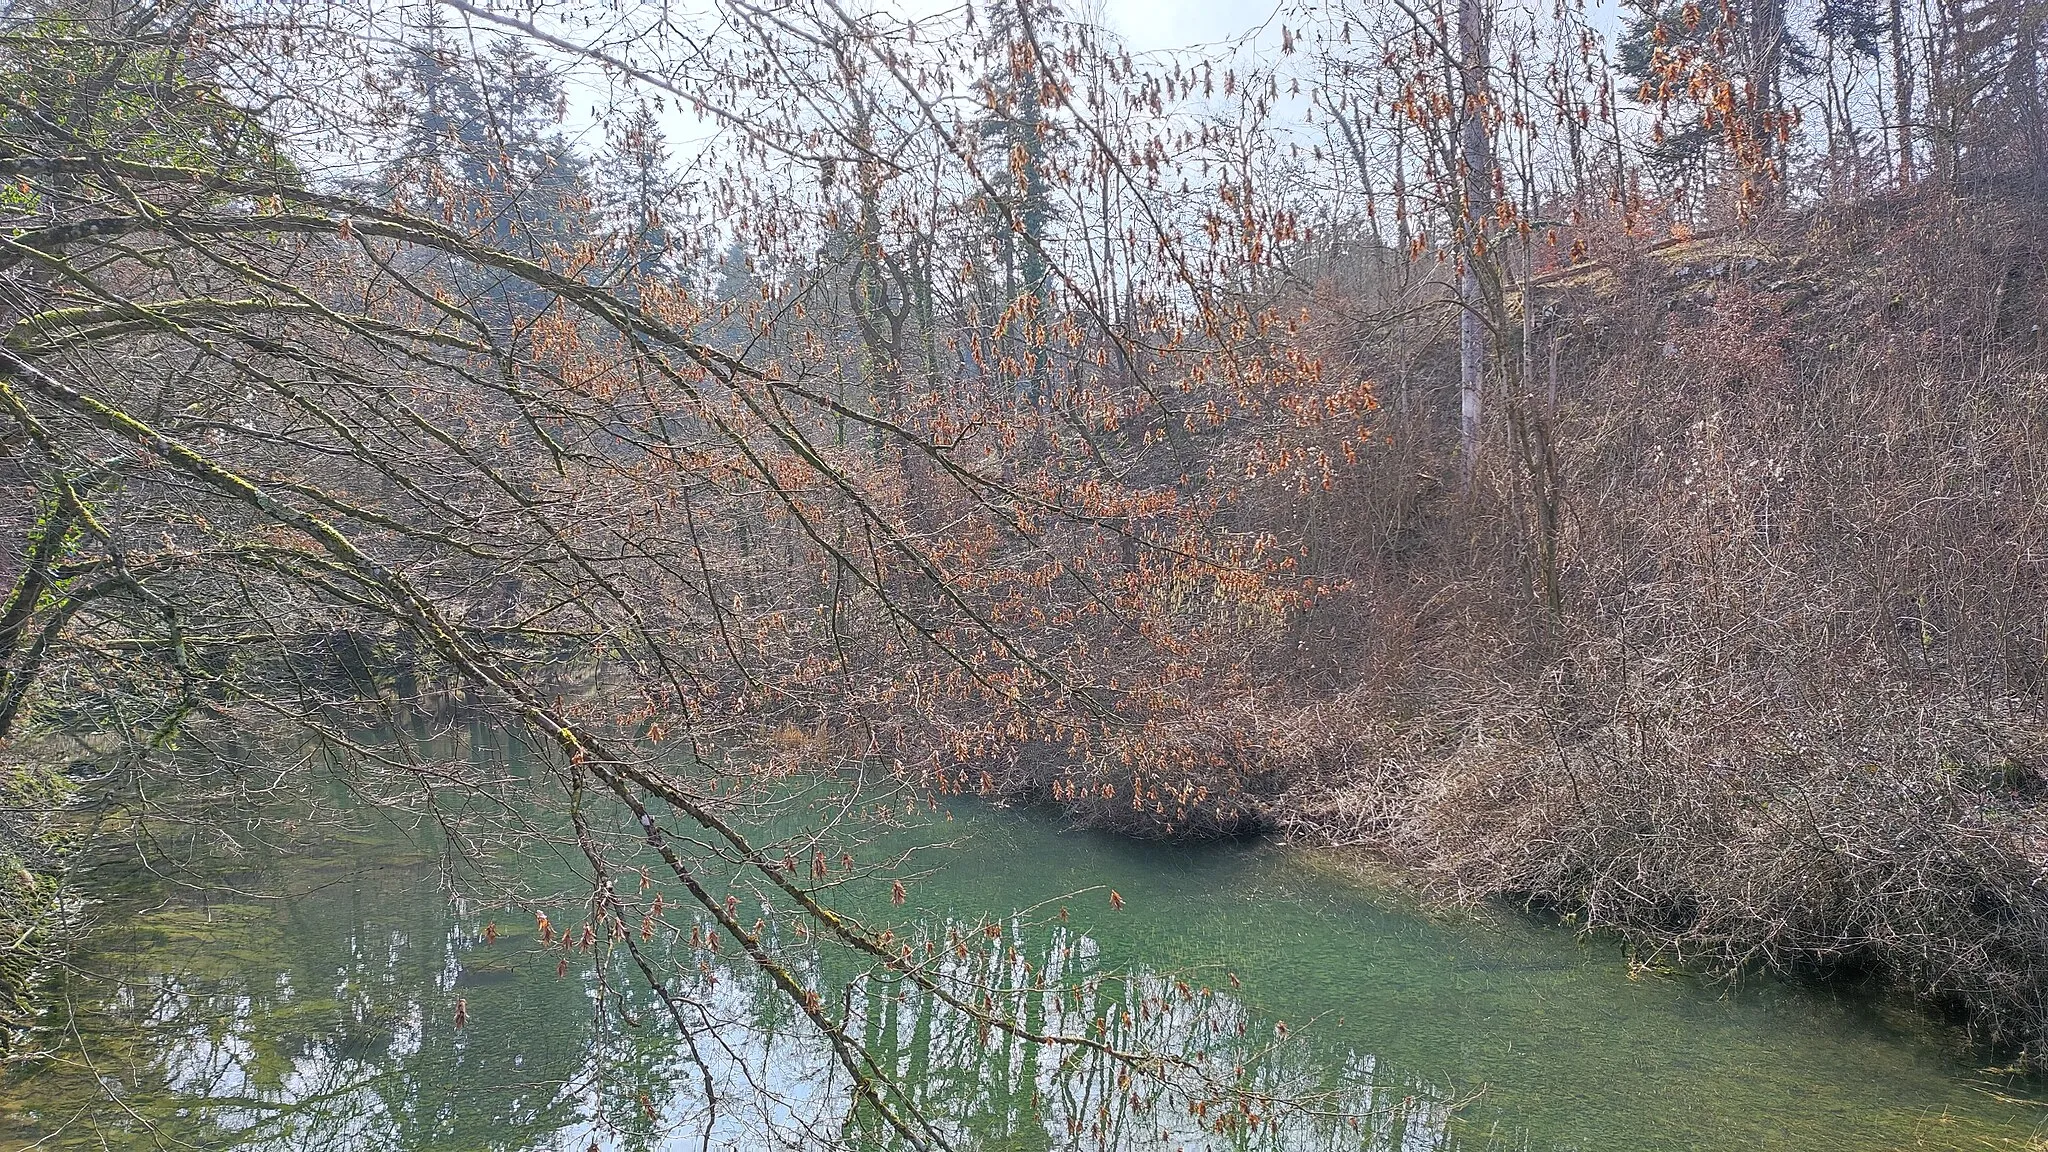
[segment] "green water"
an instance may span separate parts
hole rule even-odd
[[[1027,1021],[1079,1031],[1100,1016],[1114,1037],[1247,1066],[1247,1079],[1276,1095],[1316,1091],[1315,1105],[1216,1135],[1182,1110],[1137,1107],[1100,1061],[1052,1056],[977,1030],[920,994],[897,995],[770,920],[771,942],[965,1148],[1808,1149],[2048,1149],[2048,1114],[2039,1085],[1983,1069],[1989,1057],[1914,1011],[1755,981],[1733,991],[1665,973],[1632,973],[1619,948],[1506,912],[1433,916],[1326,859],[1259,845],[1155,846],[1065,829],[1052,818],[961,803],[860,845],[865,858],[923,843],[906,870],[908,902],[892,905],[887,877],[862,877],[837,893],[842,906],[913,939],[960,943],[954,977],[1026,964],[1071,994],[1018,993]],[[359,813],[340,831],[325,812],[319,833],[274,819],[229,860],[201,827],[112,854],[86,880],[103,926],[85,943],[42,1040],[50,1055],[9,1068],[0,1082],[0,1148],[539,1149],[826,1148],[854,1141],[846,1078],[784,1000],[727,958],[686,941],[687,916],[661,960],[686,976],[699,1063],[624,965],[538,945],[532,903],[573,922],[574,861],[552,847],[517,865],[518,897],[448,872],[437,827],[409,816]],[[177,857],[212,857],[208,884],[171,884],[155,871]],[[601,972],[639,1027],[596,1008]]]

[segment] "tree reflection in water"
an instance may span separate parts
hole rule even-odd
[[[645,951],[681,976],[670,985],[698,1025],[691,1054],[625,958],[542,944],[526,913],[446,898],[426,852],[385,839],[367,870],[360,841],[288,858],[287,900],[167,893],[102,938],[67,982],[73,1014],[52,1024],[53,1054],[12,1074],[0,1093],[0,1120],[52,1148],[189,1146],[276,1149],[812,1149],[890,1146],[894,1134],[856,1106],[846,1071],[763,976],[712,948],[709,921],[671,921]],[[912,1087],[912,1101],[963,1149],[1446,1149],[1449,1108],[1426,1084],[1378,1084],[1372,1057],[1326,1053],[1249,1010],[1239,998],[1149,970],[1110,972],[1093,937],[1073,925],[1013,918],[997,925],[938,919],[905,929],[904,944],[927,954],[946,987],[963,997],[1002,996],[1026,1028],[1182,1056],[1131,1072],[1096,1049],[1036,1046],[995,1032],[929,993],[868,971],[824,965],[818,950],[771,918],[763,939],[809,986],[846,1011],[874,1065]]]

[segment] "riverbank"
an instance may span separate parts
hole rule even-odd
[[[64,774],[31,761],[0,760],[0,1059],[11,1053],[11,1037],[32,1022],[39,1008],[38,982],[52,956],[61,950],[66,917],[62,893],[67,866],[67,839],[53,823],[73,791]]]
[[[1428,899],[1459,905],[1498,899],[1557,914],[1568,928],[1617,932],[1643,964],[1677,966],[1719,978],[1764,971],[1834,984],[1897,989],[1964,1023],[1972,1035],[2038,1068],[2048,1043],[2048,819],[2024,764],[1958,757],[1961,728],[1840,727],[1815,735],[1755,724],[1737,736],[1702,725],[1670,724],[1567,734],[1541,716],[1488,715],[1459,730],[1360,722],[1364,707],[1340,700],[1274,722],[1259,779],[1273,790],[1235,799],[1246,821],[1299,846],[1364,853]],[[1083,823],[1158,835],[1156,822],[1132,828],[1130,808],[1097,799],[1066,806]]]
[[[1345,495],[1310,500],[1299,516],[1314,547],[1305,571],[1348,584],[1231,658],[1249,687],[1196,695],[1154,720],[1159,742],[1180,750],[1132,770],[1020,772],[1016,793],[1060,798],[1078,820],[1144,835],[1279,833],[1298,843],[1357,846],[1395,862],[1453,901],[1503,896],[1625,934],[1644,957],[1722,972],[1764,969],[1880,981],[1966,1020],[1974,1033],[2038,1063],[2048,1056],[2048,578],[2048,277],[2042,188],[2013,183],[1860,203],[1745,234],[1621,244],[1622,257],[1543,281],[1529,319],[1545,389],[1512,401],[1544,441],[1490,441],[1471,491],[1458,492],[1455,429],[1428,414],[1456,412],[1454,349],[1426,340],[1368,342],[1350,353],[1361,370],[1396,365],[1407,400],[1384,419]],[[1197,789],[1229,800],[1200,821],[1176,820],[1176,799]]]
[[[1742,741],[1698,735],[1682,740],[1670,729],[1632,732],[1634,747],[1613,731],[1537,754],[1542,735],[1445,743],[1427,760],[1412,743],[1361,744],[1275,800],[1299,842],[1359,845],[1413,870],[1435,893],[1455,899],[1501,897],[1555,911],[1577,924],[1621,933],[1644,959],[1730,975],[1756,969],[1894,986],[1961,1017],[1975,1034],[2039,1066],[2048,1038],[2048,882],[2048,843],[2038,802],[2007,776],[2008,765],[1954,760],[1931,730],[1877,750],[1877,732],[1799,744],[1797,732],[1752,729]]]

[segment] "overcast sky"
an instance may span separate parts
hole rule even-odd
[[[1276,11],[1280,0],[1098,0],[1110,26],[1124,37],[1135,50],[1144,51],[1186,47],[1233,38],[1266,21]],[[1093,5],[1085,3],[1078,5],[1084,12]]]

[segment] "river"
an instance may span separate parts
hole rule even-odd
[[[1531,1151],[2048,1149],[2048,1095],[1913,1006],[1753,980],[1731,987],[1631,965],[1619,945],[1499,908],[1442,913],[1332,857],[1260,844],[1156,845],[1074,830],[1048,815],[959,803],[923,807],[860,846],[867,858],[914,847],[900,907],[884,878],[863,878],[836,893],[842,907],[954,949],[961,969],[1032,965],[1048,984],[1086,991],[1028,997],[1027,1020],[1079,1030],[1100,1019],[1115,1038],[1242,1065],[1267,1094],[1305,1101],[1218,1134],[1209,1118],[1137,1106],[1109,1068],[984,1035],[924,995],[880,986],[785,933],[776,942],[931,1114],[967,1148],[1527,1149]],[[231,859],[208,824],[153,830],[141,847],[105,852],[80,881],[99,927],[82,942],[42,1040],[54,1054],[8,1067],[0,1081],[0,1147],[465,1150],[828,1148],[875,1134],[848,1117],[846,1079],[786,1003],[723,954],[679,937],[664,959],[689,974],[703,1024],[694,1062],[623,965],[539,945],[531,907],[551,899],[564,926],[573,920],[573,864],[544,851],[518,859],[519,893],[479,891],[451,872],[437,825],[399,811],[354,805],[336,796],[303,820],[267,817]],[[602,975],[639,1025],[594,1010]],[[202,856],[205,883],[166,879],[164,863]]]

